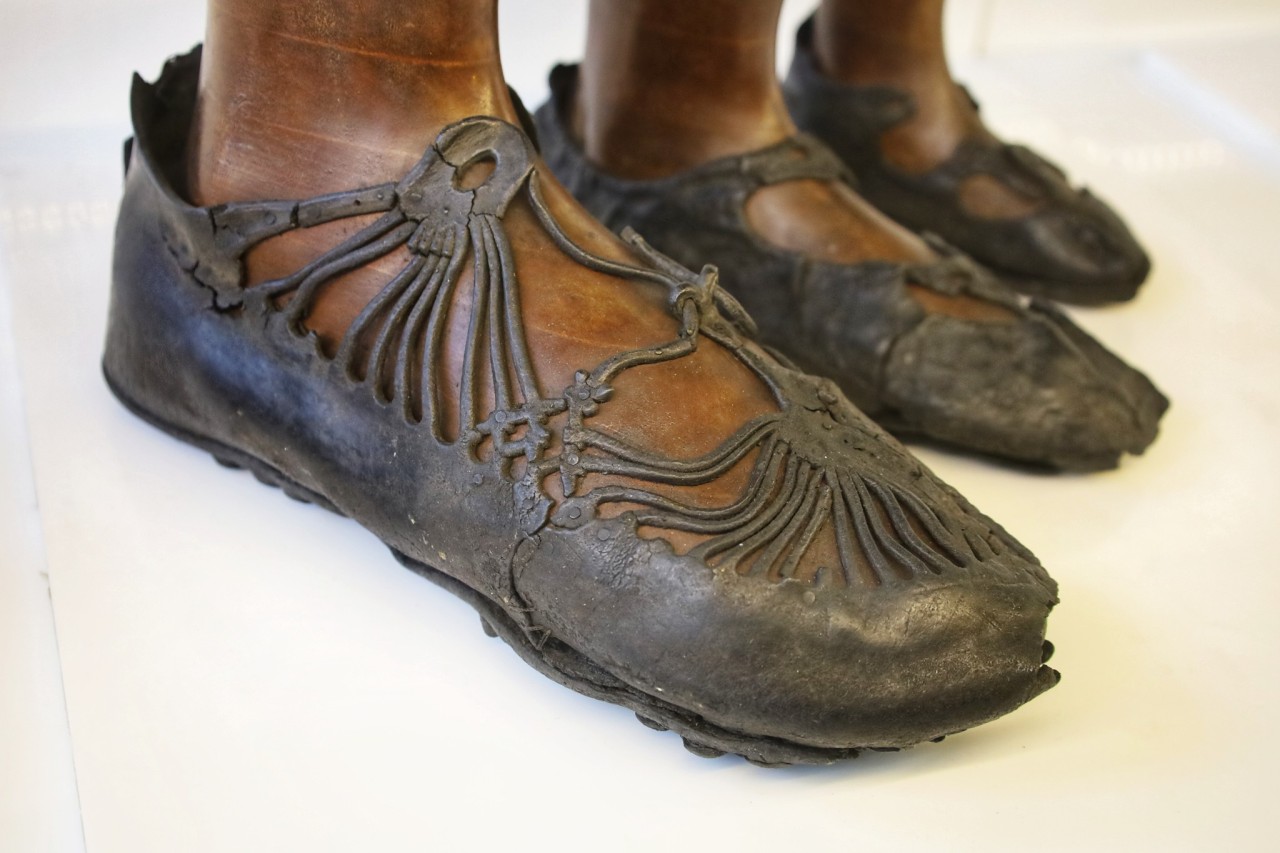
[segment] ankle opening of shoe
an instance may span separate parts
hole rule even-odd
[[[927,263],[936,257],[921,240],[873,208],[851,189],[843,184],[806,179],[770,185],[757,190],[748,197],[744,212],[748,226],[758,238],[783,251],[797,252],[815,260],[831,263],[850,264],[872,261]]]

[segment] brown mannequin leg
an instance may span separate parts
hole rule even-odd
[[[398,179],[419,159],[443,126],[468,115],[488,114],[515,121],[497,55],[496,0],[439,0],[430,4],[364,0],[262,3],[257,0],[211,0],[198,110],[188,164],[191,196],[203,205],[243,199],[300,198]],[[676,326],[661,294],[583,268],[555,248],[524,201],[516,202],[504,220],[514,251],[524,318],[535,367],[545,391],[554,395],[571,382],[575,370],[591,367],[623,349],[672,339]],[[696,354],[667,368],[628,372],[599,425],[640,443],[679,456],[707,453],[751,416],[774,408],[771,396],[744,367],[711,341],[705,341]],[[363,268],[328,287],[305,323],[332,347],[355,316],[405,261],[394,258]],[[260,246],[248,259],[250,281],[261,281],[291,272],[366,222],[356,221],[290,233]],[[597,253],[629,258],[629,251],[576,205],[545,169],[540,170],[543,189],[556,217],[580,245]],[[468,312],[454,309],[447,344],[455,373],[459,368]],[[465,308],[469,290],[463,285],[454,308]],[[680,399],[700,401],[696,408],[675,405]],[[717,488],[736,488],[727,478]]]
[[[630,178],[651,178],[677,173],[719,157],[749,152],[785,139],[796,132],[784,105],[776,77],[775,48],[780,0],[591,0],[589,30],[573,126],[589,157],[608,171]],[[931,256],[928,249],[913,236],[881,215],[844,186],[801,181],[767,187],[754,196],[747,210],[753,226],[763,236],[782,246],[841,263],[870,259],[921,260]]]
[[[571,127],[590,159],[614,174],[640,179],[670,175],[720,157],[745,153],[777,142],[797,133],[785,107],[776,75],[775,48],[780,0],[591,0],[587,48]],[[874,209],[845,185],[805,180],[772,185],[755,193],[747,204],[748,220],[757,233],[778,246],[829,261],[848,264],[873,259],[912,262],[930,260],[934,255],[921,240]],[[1006,312],[966,298],[951,298],[913,287],[914,296],[928,309],[962,316],[1004,318]]]
[[[902,170],[917,174],[927,172],[948,158],[962,140],[969,138],[993,138],[962,91],[955,86],[946,60],[943,27],[944,0],[823,0],[815,16],[814,47],[824,72],[834,78],[855,85],[887,85],[911,92],[918,108],[915,117],[884,134],[882,144],[885,158]],[[1028,201],[993,179],[973,179],[965,189],[965,205],[978,215],[1020,217],[1034,209]]]

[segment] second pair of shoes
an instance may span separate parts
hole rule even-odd
[[[1068,470],[1113,468],[1124,453],[1141,453],[1154,439],[1168,401],[1145,376],[1122,361],[1049,303],[1019,295],[986,269],[936,237],[930,240],[940,259],[930,263],[909,264],[874,261],[852,264],[824,262],[773,245],[753,232],[745,211],[750,196],[761,188],[789,181],[854,182],[847,165],[819,140],[803,134],[763,150],[715,161],[663,180],[628,180],[611,175],[591,163],[569,132],[566,118],[576,85],[577,68],[560,65],[551,74],[552,97],[535,116],[542,153],[554,173],[591,212],[614,229],[632,227],[682,264],[715,263],[731,291],[758,321],[761,339],[804,369],[834,378],[855,404],[891,431],[1014,460]],[[929,311],[912,293],[913,288],[982,304],[977,316]]]

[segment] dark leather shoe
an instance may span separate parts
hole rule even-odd
[[[134,81],[135,136],[118,227],[104,373],[128,408],[157,426],[300,496],[349,515],[377,535],[408,565],[461,596],[533,667],[582,693],[632,708],[654,727],[675,729],[701,755],[732,751],[759,763],[828,762],[867,747],[896,748],[961,730],[1010,711],[1055,683],[1057,674],[1043,665],[1045,624],[1056,586],[1026,549],[940,481],[852,407],[831,383],[782,366],[750,341],[750,322],[708,269],[695,275],[634,240],[635,264],[606,261],[572,243],[541,200],[541,166],[525,134],[505,122],[480,116],[451,125],[404,180],[313,199],[192,207],[178,193],[198,67],[198,54],[172,61],[156,86]],[[618,278],[618,288],[661,286],[669,296],[670,340],[584,365],[567,388],[544,389],[525,346],[520,258],[508,241],[504,217],[516,204],[532,212],[563,253]],[[677,366],[699,348],[723,348],[772,391],[778,409],[748,421],[708,454],[651,449],[599,429],[595,417],[623,400],[627,372]],[[307,325],[307,307],[327,284],[376,257],[403,258],[404,267],[370,303],[332,353],[320,348]],[[246,285],[241,262],[247,250],[277,235],[354,217],[352,235],[291,276]],[[469,333],[458,412],[436,405],[445,375],[438,334],[454,288],[466,286]],[[707,506],[698,489],[746,473],[733,501]],[[661,399],[665,417],[698,421],[703,400]],[[479,158],[497,163],[485,183],[470,189],[456,179]],[[469,393],[483,372],[502,393],[494,406]]]
[[[933,246],[948,256],[932,264],[820,262],[772,245],[753,234],[744,211],[749,195],[764,186],[803,178],[831,182],[847,178],[845,167],[821,142],[805,135],[751,154],[721,159],[681,174],[658,180],[625,180],[606,174],[591,164],[569,135],[562,114],[575,86],[576,68],[562,65],[551,73],[552,99],[535,114],[542,152],[556,177],[597,217],[614,229],[632,226],[681,263],[710,262],[718,266],[728,287],[760,324],[760,338],[806,370],[832,376],[857,406],[890,430],[1014,460],[1070,470],[1113,468],[1124,453],[1140,453],[1153,441],[1168,401],[1142,374],[1122,362],[1050,304],[1018,296],[983,268],[936,240]],[[908,290],[909,284],[947,296],[962,295],[1001,308],[1000,319],[970,319],[927,312]]]
[[[887,86],[855,87],[827,78],[819,68],[812,47],[812,20],[799,29],[793,62],[783,86],[786,103],[798,127],[826,142],[856,175],[860,194],[900,223],[921,232],[934,232],[995,271],[1020,291],[1069,303],[1092,304],[1129,300],[1150,272],[1150,260],[1116,212],[1086,189],[1074,189],[1061,169],[1030,149],[993,140],[967,140],[945,162],[923,175],[905,174],[884,160],[879,142],[884,133],[913,115],[916,107],[910,93]],[[961,187],[969,178],[980,175],[994,178],[1034,206],[1034,212],[1015,218],[990,218],[972,214],[961,201]]]

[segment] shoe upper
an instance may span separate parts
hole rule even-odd
[[[751,321],[708,269],[693,273],[634,238],[635,265],[600,259],[572,243],[540,200],[538,158],[521,130],[482,116],[449,126],[402,181],[311,199],[192,207],[178,190],[199,58],[197,53],[173,60],[155,86],[134,80],[135,133],[117,236],[105,371],[119,394],[174,433],[253,455],[363,524],[398,552],[440,570],[502,609],[536,646],[572,649],[582,678],[611,690],[619,685],[729,731],[820,749],[903,746],[971,726],[1010,711],[1057,681],[1043,665],[1045,621],[1057,587],[1029,551],[937,478],[851,405],[831,382],[800,373],[755,346]],[[527,350],[519,307],[520,273],[502,219],[512,203],[529,204],[560,249],[587,266],[669,289],[672,340],[584,366],[566,388],[543,388]],[[613,400],[621,374],[682,359],[700,345],[725,347],[775,393],[778,411],[750,420],[709,454],[655,451],[597,429],[591,419]],[[334,352],[324,351],[306,326],[307,307],[321,289],[362,263],[407,250],[405,267],[363,311]],[[358,216],[367,224],[290,276],[246,286],[242,258],[252,247],[279,234]],[[473,353],[488,352],[489,361],[467,356],[457,423],[447,430],[435,393],[446,378],[437,360],[439,319],[453,288],[471,286]],[[751,469],[739,496],[725,505],[706,506],[693,493],[737,466]],[[484,184],[463,189],[459,169],[483,156],[497,164]],[[484,369],[498,390],[493,407],[465,391]],[[696,417],[696,401],[671,399],[672,416]],[[671,544],[672,531],[697,534],[697,544],[680,550]]]

